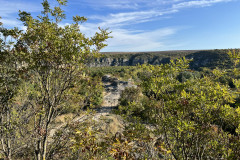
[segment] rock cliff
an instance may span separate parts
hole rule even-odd
[[[230,66],[231,64],[230,60],[227,54],[227,50],[196,50],[192,51],[186,50],[188,51],[171,51],[155,52],[151,52],[129,53],[103,53],[103,56],[99,58],[89,60],[87,63],[88,66],[93,67],[115,66],[134,66],[138,64],[148,64],[157,65],[162,64],[169,63],[171,59],[182,58],[180,57],[185,57],[192,60],[190,64],[190,68],[195,69],[197,69],[201,67],[208,67],[213,68],[217,66],[220,67],[226,66]]]

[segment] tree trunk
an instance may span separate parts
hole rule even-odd
[[[36,158],[37,160],[41,160],[41,142],[42,141],[38,140],[35,145],[35,152]]]
[[[40,136],[41,124],[42,117],[40,114],[38,121],[38,122],[35,127],[36,136],[35,151],[35,155],[37,160],[41,160],[41,148],[42,150],[41,143],[41,134]]]
[[[1,142],[3,151],[7,160],[11,160],[12,159],[11,156],[12,152],[10,151],[12,151],[11,146],[11,136],[8,132],[11,128],[10,123],[10,112],[8,106],[6,105],[7,106],[3,106],[3,111],[2,109],[1,114],[0,122],[2,125],[5,121],[7,123],[6,128],[4,129],[5,128],[1,128]],[[5,114],[6,117],[4,117],[4,112]],[[6,110],[5,112],[4,110],[5,108]],[[7,131],[7,132],[4,130],[6,129]]]
[[[8,159],[9,160],[13,159],[11,158],[12,152],[11,145],[11,141],[9,137],[7,140],[7,145],[8,147],[7,146],[8,149],[7,151],[8,157],[7,156]]]
[[[12,151],[11,146],[11,134],[10,136],[8,132],[7,135],[7,151],[8,157],[7,155],[8,159],[9,160],[11,160],[11,149]],[[7,128],[10,132],[11,127],[10,116],[10,109],[7,105],[7,120],[8,126],[7,124]]]
[[[47,137],[46,135],[46,140],[44,140],[43,145],[43,151],[42,160],[46,160],[46,155],[47,151],[46,153],[47,147]]]
[[[51,105],[50,104],[49,111],[47,119],[44,133],[43,144],[43,145],[42,160],[46,160],[47,150],[47,145],[48,139],[47,141],[48,137],[48,129],[50,128],[48,128],[52,118],[53,112],[53,106]]]

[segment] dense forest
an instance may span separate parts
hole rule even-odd
[[[0,159],[18,159],[22,160],[33,159],[39,160],[56,159],[110,160],[161,159],[198,159],[226,159],[233,160],[240,159],[240,99],[239,95],[240,87],[240,72],[239,67],[240,51],[235,49],[219,51],[223,60],[213,62],[210,66],[194,65],[200,52],[193,58],[188,55],[193,53],[176,53],[175,57],[166,62],[153,65],[145,63],[134,66],[114,66],[88,67],[89,62],[109,55],[100,55],[100,50],[106,46],[105,41],[112,36],[108,30],[101,29],[92,37],[86,37],[80,30],[79,25],[87,20],[85,17],[75,16],[72,24],[63,26],[59,25],[66,16],[61,7],[67,4],[65,0],[57,0],[59,5],[53,8],[49,5],[48,0],[42,2],[43,10],[39,16],[33,17],[29,12],[19,11],[19,19],[27,29],[24,31],[17,28],[8,29],[0,22],[0,139]],[[110,102],[110,98],[106,100],[106,94],[112,92],[119,95],[114,103]],[[159,59],[160,55],[149,54],[154,60]],[[212,54],[201,52],[204,56],[209,58]],[[161,55],[165,57],[169,54],[165,53]],[[121,58],[121,54],[116,55]]]

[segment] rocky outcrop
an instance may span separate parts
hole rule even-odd
[[[116,107],[119,103],[120,96],[123,90],[128,87],[138,87],[132,83],[131,80],[127,81],[121,81],[116,78],[112,77],[108,75],[102,77],[102,81],[104,85],[105,91],[103,99],[102,109],[106,109],[110,107]]]
[[[109,57],[107,57],[97,58],[88,62],[87,65],[90,67],[97,67],[114,66],[135,66],[139,64],[151,64],[155,65],[165,63],[169,63],[170,61],[170,57],[165,57],[165,58],[157,56],[153,56],[149,57],[145,55],[146,56],[140,55],[131,56],[127,58]]]
[[[116,54],[112,53],[104,54],[104,56],[100,58],[93,59],[88,61],[87,65],[91,67],[115,66],[135,66],[139,64],[148,64],[157,65],[162,64],[169,63],[171,59],[173,59],[180,58],[185,56],[187,59],[191,59],[190,68],[193,69],[198,69],[201,67],[211,67],[209,68],[219,67],[230,66],[231,64],[230,60],[227,54],[226,55],[227,50],[205,50],[201,51],[169,51],[149,53],[136,53],[132,54],[128,53],[121,53],[123,54],[118,53]]]
[[[97,67],[112,66],[128,66],[132,64],[129,63],[129,59],[125,58],[113,58],[107,57],[103,57],[101,58],[97,58],[93,60],[90,60],[87,65],[91,67]]]

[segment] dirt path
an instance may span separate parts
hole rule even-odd
[[[122,91],[126,88],[129,87],[138,87],[135,85],[133,85],[131,81],[121,81],[114,77],[112,77],[108,75],[107,75],[103,77],[102,80],[105,90],[104,94],[102,108],[101,106],[98,110],[98,113],[111,113],[112,110],[116,108],[119,104],[119,100],[121,96]]]
[[[136,87],[138,86],[132,84],[131,81],[121,81],[116,78],[115,78],[108,76],[104,76],[103,79],[103,84],[105,89],[102,106],[99,108],[95,109],[96,113],[92,115],[83,114],[79,116],[72,119],[72,122],[83,122],[89,119],[90,117],[97,122],[104,123],[101,119],[106,119],[111,120],[111,123],[108,125],[110,129],[108,130],[114,130],[114,132],[122,129],[123,127],[122,121],[120,117],[111,112],[117,108],[122,91],[127,87]],[[61,115],[63,116],[58,119],[62,119],[59,125],[54,126],[51,130],[50,132],[50,136],[48,137],[53,137],[56,131],[66,125],[66,122],[63,120],[70,115]],[[73,117],[73,115],[72,114],[69,118]]]

